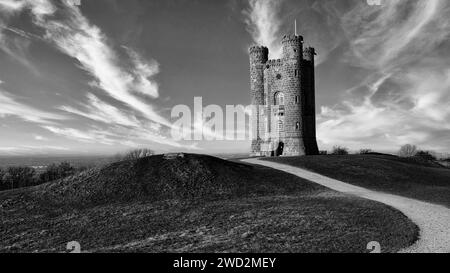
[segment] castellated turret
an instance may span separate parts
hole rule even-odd
[[[252,126],[252,151],[261,151],[262,137],[260,134],[263,130],[264,123],[262,123],[264,114],[259,110],[263,110],[257,106],[264,105],[264,72],[265,66],[268,60],[269,51],[267,47],[259,46],[254,46],[249,49],[250,57],[251,98],[251,102],[254,107],[251,120]]]
[[[250,69],[252,105],[255,106],[252,115],[252,143],[251,152],[253,156],[294,156],[318,154],[318,148],[316,138],[315,109],[314,48],[303,49],[303,37],[295,35],[285,35],[282,40],[283,51],[281,59],[268,60],[269,50],[262,46],[254,46],[250,48]]]

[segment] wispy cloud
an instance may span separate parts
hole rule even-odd
[[[440,0],[420,1],[396,1],[384,1],[381,9],[361,4],[357,6],[343,17],[342,25],[347,35],[350,46],[344,60],[352,64],[375,72],[360,85],[350,90],[344,102],[333,107],[322,107],[318,128],[321,141],[328,146],[339,143],[345,144],[353,148],[360,148],[364,146],[381,149],[395,149],[400,145],[407,143],[416,144],[428,149],[448,150],[450,142],[442,138],[443,134],[450,134],[450,113],[448,106],[450,102],[450,74],[448,68],[450,63],[446,52],[440,49],[444,44],[449,45],[450,23],[446,15],[450,12],[449,2]]]
[[[88,97],[88,101],[85,106],[79,106],[82,110],[74,107],[68,106],[63,106],[59,107],[60,110],[77,115],[90,119],[108,124],[114,124],[126,126],[136,127],[143,126],[134,115],[128,114],[121,110],[109,104],[102,101],[90,92],[87,96]]]
[[[2,12],[7,13],[12,13],[17,12],[17,11],[22,9],[26,4],[27,1],[23,1],[7,0],[0,0],[1,10]]]
[[[5,27],[0,19],[0,50],[4,52],[17,62],[26,67],[30,71],[36,75],[40,74],[35,66],[30,60],[30,55],[28,54],[30,45],[31,45],[30,36],[26,33],[17,29]],[[7,30],[15,35],[12,37],[4,37],[7,35],[2,32],[2,30]]]
[[[305,37],[305,45],[314,47],[318,50],[319,54],[315,61],[317,66],[327,60],[329,54],[344,42],[345,38],[345,33],[343,33],[340,25],[342,12],[338,7],[342,5],[341,1],[327,0],[300,1],[292,0],[247,0],[248,7],[243,12],[244,18],[248,31],[252,37],[254,43],[264,45],[269,47],[271,58],[280,58],[282,54],[282,50],[281,39],[283,35],[294,32],[294,20],[297,20],[297,33]]]
[[[26,121],[35,123],[44,124],[53,124],[57,121],[67,120],[65,116],[48,112],[34,108],[24,103],[19,102],[18,98],[0,89],[0,117],[5,116],[14,116]]]
[[[382,7],[374,8],[363,3],[357,6],[342,18],[342,24],[351,45],[350,60],[353,64],[382,69],[391,69],[395,66],[404,64],[421,58],[440,43],[448,39],[450,30],[450,22],[447,17],[449,10],[448,2],[442,0],[414,1],[394,0],[392,1],[384,1]]]
[[[40,141],[48,141],[49,139],[43,136],[39,135],[36,135],[36,133],[33,137],[35,140]]]
[[[269,47],[271,58],[278,58],[281,56],[282,50],[280,42],[280,35],[279,33],[282,23],[280,15],[280,10],[283,0],[248,0],[249,7],[243,11],[247,28],[255,43]]]
[[[10,147],[0,146],[0,153],[8,155],[15,155],[13,156],[21,155],[27,155],[31,153],[36,154],[47,154],[50,152],[66,153],[71,151],[69,148],[60,146],[53,146],[49,145],[41,146],[33,146],[30,145],[26,146],[18,146]]]
[[[141,94],[156,97],[158,96],[158,85],[156,81],[150,80],[159,73],[159,65],[155,60],[147,61],[138,53],[134,50],[126,46],[122,46],[128,54],[132,62],[131,72],[134,78],[133,81],[133,90]]]
[[[132,130],[122,126],[116,126],[105,128],[96,128],[85,130],[65,127],[47,126],[42,126],[42,128],[46,129],[54,134],[78,141],[89,143],[97,143],[105,145],[120,145],[132,147],[138,147],[143,146],[152,147],[156,144],[164,145],[167,147],[177,148],[191,150],[198,150],[197,146],[194,144],[184,145],[160,134],[156,130],[144,128],[135,128]]]
[[[133,67],[129,68],[120,66],[118,57],[113,48],[109,46],[109,41],[105,34],[96,26],[91,24],[81,12],[77,6],[72,5],[70,1],[63,1],[63,5],[58,11],[58,16],[54,15],[58,9],[49,0],[29,1],[23,0],[18,4],[12,4],[11,1],[3,0],[0,4],[4,11],[11,12],[17,12],[23,9],[30,9],[33,15],[33,23],[45,30],[44,39],[55,45],[62,52],[78,60],[82,68],[91,74],[95,80],[92,84],[100,88],[113,98],[142,113],[146,118],[170,127],[169,122],[155,111],[152,106],[137,97],[132,93],[137,92],[154,98],[158,97],[158,86],[156,82],[150,80],[159,70],[156,62],[145,62],[141,60],[139,55],[130,49],[126,50],[131,56]]]
[[[141,92],[153,97],[158,97],[157,84],[150,82],[147,78],[154,75],[156,72],[153,67],[146,69],[140,66],[132,68],[130,74],[126,69],[119,66],[117,57],[113,49],[108,46],[108,40],[99,28],[90,24],[77,7],[68,5],[65,10],[66,14],[64,22],[62,22],[48,18],[43,18],[37,17],[36,23],[47,31],[45,38],[54,43],[63,52],[77,59],[85,70],[89,72],[96,79],[95,84],[113,98],[124,103],[130,107],[140,112],[147,118],[154,121],[169,126],[169,122],[154,111],[153,107],[144,102],[133,94],[133,92]]]
[[[123,112],[117,108],[102,101],[92,94],[88,94],[88,101],[82,110],[68,106],[59,107],[60,110],[80,116],[108,125],[94,129],[82,130],[70,128],[58,128],[51,126],[44,126],[44,128],[57,135],[80,141],[92,143],[101,143],[107,145],[118,144],[128,146],[135,146],[150,145],[152,142],[176,148],[194,149],[192,145],[183,145],[175,141],[168,137],[165,137],[160,124],[150,121],[140,120],[130,113]]]
[[[56,108],[60,110],[101,123],[103,127],[92,129],[92,125],[86,124],[86,129],[77,129],[64,126],[46,125],[42,127],[56,135],[83,142],[98,143],[108,145],[117,144],[130,145],[133,140],[157,143],[174,147],[186,147],[163,135],[162,127],[172,127],[172,123],[159,114],[153,105],[148,101],[159,97],[159,87],[154,78],[159,72],[159,65],[155,60],[146,58],[128,46],[113,48],[112,43],[99,27],[92,24],[71,1],[64,0],[57,5],[48,0],[33,1],[29,0],[0,0],[0,11],[9,17],[25,10],[29,10],[34,24],[44,31],[43,40],[49,43],[65,54],[77,60],[80,68],[89,73],[93,80],[88,84],[103,91],[113,103],[108,103],[92,93],[87,93],[87,103],[83,105],[72,106],[67,104]],[[22,38],[31,38],[30,34],[13,28],[7,28]],[[128,57],[126,61],[122,60],[116,49],[124,50]]]
[[[44,126],[42,127],[57,135],[63,136],[77,141],[92,143],[97,143],[107,145],[111,145],[116,142],[108,136],[110,135],[105,131],[93,130],[82,130],[70,128],[66,128],[53,126]]]

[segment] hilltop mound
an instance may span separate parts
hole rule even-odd
[[[0,192],[0,207],[2,214],[0,225],[0,252],[64,252],[68,241],[78,241],[85,252],[168,252],[175,253],[198,252],[242,252],[249,253],[270,252],[366,252],[367,242],[376,238],[387,252],[395,252],[411,244],[416,240],[418,232],[417,227],[401,213],[382,204],[335,192],[284,172],[268,168],[231,162],[207,156],[197,155],[172,156],[155,156],[132,161],[119,162],[72,177],[32,188]]]
[[[182,154],[183,156],[166,157],[161,155],[144,158],[137,160],[118,162],[102,168],[93,169],[72,177],[40,186],[32,194],[53,204],[68,205],[79,205],[83,206],[142,200],[149,201],[159,201],[173,199],[188,201],[213,200],[243,196],[248,194],[252,196],[278,193],[282,194],[294,191],[304,191],[308,188],[317,189],[314,185],[279,181],[276,177],[268,183],[261,185],[260,179],[272,172],[257,170],[253,166],[227,161],[213,157],[201,155]]]

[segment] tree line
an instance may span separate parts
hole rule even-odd
[[[408,144],[401,146],[397,154],[400,157],[420,160],[431,161],[439,161],[437,157],[434,152],[423,150],[419,150],[416,145]],[[350,151],[347,147],[339,146],[334,146],[331,151],[320,151],[320,155],[349,155]],[[375,154],[377,153],[370,149],[361,149],[358,153],[362,155],[367,154]],[[450,158],[443,159],[443,157],[440,161],[445,162],[450,162]]]
[[[87,166],[81,167],[76,167],[67,162],[61,162],[63,163],[49,165],[44,172],[39,172],[33,168],[25,166],[15,166],[4,168],[0,168],[0,191],[16,189],[26,187],[34,186],[42,184],[64,178],[69,177],[89,169]],[[151,156],[155,154],[154,150],[146,149],[138,149],[129,151],[124,154],[118,154],[110,158],[100,165],[123,161],[136,160],[142,158]]]
[[[25,166],[13,166],[2,169],[0,169],[0,191],[7,190],[15,189],[39,185],[45,183],[67,177],[74,175],[78,173],[87,169],[86,167],[75,167],[67,162],[61,162],[63,163],[49,165],[44,172],[38,173],[34,168]]]

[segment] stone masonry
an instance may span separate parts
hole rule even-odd
[[[315,92],[314,57],[316,53],[314,48],[303,49],[303,36],[287,35],[282,39],[283,54],[281,59],[273,60],[268,59],[269,51],[267,47],[261,46],[253,46],[249,49],[250,61],[251,97],[254,108],[251,119],[252,123],[252,143],[251,152],[252,156],[291,156],[314,155],[319,153],[316,138]]]

